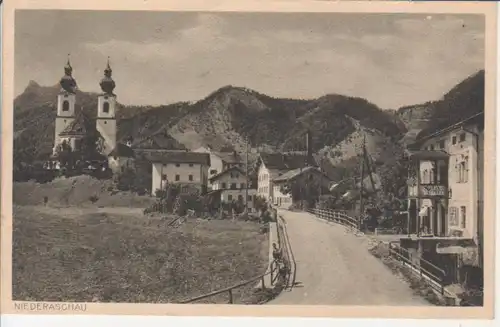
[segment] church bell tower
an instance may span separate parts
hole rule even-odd
[[[116,84],[112,78],[112,70],[108,59],[107,66],[104,72],[104,76],[100,82],[100,86],[103,93],[98,96],[98,103],[96,125],[97,130],[103,138],[103,153],[107,155],[116,147],[117,128],[116,119],[116,96],[113,92]]]
[[[53,150],[54,155],[58,146],[62,141],[60,134],[62,132],[75,120],[76,112],[75,114],[76,94],[77,85],[75,80],[72,76],[72,72],[73,70],[68,56],[67,63],[64,68],[64,75],[61,79],[60,82],[61,89],[58,95],[57,102],[57,113],[55,123],[55,134]]]

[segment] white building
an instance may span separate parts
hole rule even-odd
[[[77,85],[75,80],[72,75],[73,69],[69,60],[64,68],[65,74],[60,81],[61,89],[57,98],[57,112],[55,120],[55,130],[53,150],[53,156],[57,156],[57,152],[61,150],[61,146],[69,145],[72,151],[78,151],[82,149],[82,145],[91,138],[95,140],[95,145],[97,149],[101,154],[110,158],[109,154],[114,151],[117,146],[116,95],[113,92],[116,84],[112,78],[112,71],[108,60],[100,86],[103,92],[97,96],[97,113],[95,121],[86,116],[82,108],[77,112],[76,108],[77,96]],[[109,165],[116,166],[116,162],[109,162]],[[114,154],[118,154],[116,150]]]
[[[206,192],[208,183],[208,170],[210,166],[210,157],[208,154],[183,151],[155,150],[138,150],[152,165],[152,182],[151,191],[153,195],[157,190],[162,189],[169,183],[190,184],[199,188],[202,193]]]
[[[286,196],[280,192],[274,185],[273,181],[280,176],[292,170],[304,168],[308,165],[308,156],[304,154],[261,153],[258,159],[257,164],[258,179],[257,184],[257,195],[264,198],[267,201],[276,205],[278,204],[278,198],[285,198]]]
[[[256,193],[256,189],[248,188],[246,176],[244,171],[237,167],[232,167],[210,178],[210,180],[212,187],[212,193],[220,194],[220,201],[227,203],[234,201],[240,201],[243,203],[247,203],[250,211],[254,211],[254,201]]]
[[[211,165],[209,169],[209,179],[213,177],[230,168],[234,167],[243,168],[244,166],[244,162],[240,155],[237,152],[233,151],[226,152],[222,151],[214,151],[207,147],[200,147],[192,152],[203,153],[207,153],[210,155],[210,159]],[[212,186],[209,180],[209,187],[213,187]]]
[[[409,213],[408,220],[409,234],[415,234],[418,240],[428,242],[439,241],[437,252],[450,254],[457,253],[476,253],[481,252],[483,229],[484,148],[484,113],[482,112],[462,121],[435,132],[417,141],[418,151],[414,151],[410,156],[414,166],[411,170],[419,172],[409,176]],[[479,254],[475,264],[480,264],[482,254]]]

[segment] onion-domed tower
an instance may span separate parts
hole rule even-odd
[[[107,65],[104,71],[104,76],[100,82],[100,86],[103,93],[98,96],[98,108],[97,113],[96,128],[103,138],[103,151],[107,156],[116,146],[117,125],[116,122],[116,96],[113,92],[116,85],[112,77],[112,70],[110,66],[109,57],[108,58]]]
[[[70,62],[69,55],[68,56],[67,62],[64,68],[64,76],[60,80],[61,89],[58,95],[57,104],[57,111],[55,125],[55,134],[53,152],[55,153],[57,147],[62,141],[60,134],[62,132],[75,120],[76,114],[75,112],[77,84],[72,75],[73,69]]]

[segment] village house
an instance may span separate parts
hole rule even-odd
[[[211,149],[207,146],[203,146],[196,149],[192,152],[203,153],[207,153],[210,155],[210,159],[211,165],[209,171],[209,179],[233,167],[244,168],[244,161],[239,154],[235,151],[215,151]],[[209,187],[212,187],[210,180],[209,182]]]
[[[212,186],[211,194],[219,196],[221,202],[229,203],[233,201],[240,201],[244,204],[247,203],[249,211],[254,211],[254,201],[256,193],[256,189],[249,188],[246,176],[244,171],[238,167],[234,166],[210,178],[209,180]]]
[[[484,113],[482,112],[460,122],[434,132],[416,142],[409,153],[410,165],[408,183],[408,239],[402,241],[408,246],[413,247],[420,252],[425,251],[445,255],[454,255],[454,261],[460,257],[464,264],[475,266],[482,266],[483,205],[484,171]],[[455,278],[453,282],[457,282],[458,276],[455,271]]]
[[[278,203],[278,198],[282,198],[282,203],[287,196],[279,192],[278,188],[275,189],[274,181],[277,178],[293,170],[299,169],[303,169],[309,165],[313,166],[317,166],[313,157],[306,154],[274,153],[261,153],[257,161],[257,172],[258,176],[257,181],[257,195],[263,198],[270,203],[277,205]],[[275,190],[278,192],[275,195]]]
[[[331,182],[330,178],[322,172],[319,168],[311,166],[303,168],[299,168],[291,170],[275,178],[273,182],[273,204],[281,208],[289,208],[293,203],[292,193],[289,186],[295,183],[302,185],[306,190],[307,188],[308,184],[317,187],[318,194],[321,194],[327,191]],[[286,193],[285,190],[289,190]]]
[[[183,151],[161,150],[138,150],[136,151],[152,164],[152,182],[151,191],[153,195],[158,190],[163,189],[168,183],[188,184],[195,186],[203,193],[207,192],[208,178],[208,170],[210,166],[210,157],[208,154]]]

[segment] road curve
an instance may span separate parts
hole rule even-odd
[[[424,299],[413,293],[408,284],[396,277],[390,269],[368,252],[365,241],[361,238],[346,232],[344,227],[323,221],[310,214],[300,212],[279,211],[285,220],[288,234],[297,265],[296,284],[290,291],[286,290],[269,304],[283,305],[287,304],[304,305],[350,305],[427,306],[432,305]]]

